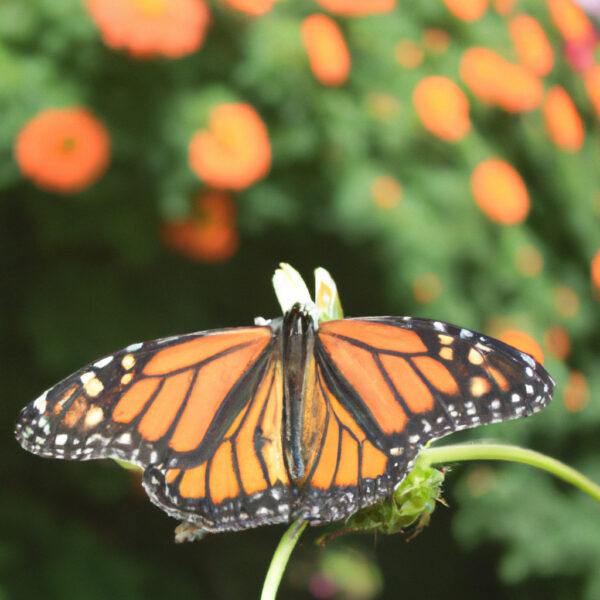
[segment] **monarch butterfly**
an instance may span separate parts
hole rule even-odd
[[[143,485],[151,500],[170,515],[208,531],[238,530],[300,518],[316,525],[338,520],[391,494],[410,470],[422,445],[455,431],[530,415],[550,403],[555,381],[532,357],[495,339],[439,321],[407,317],[371,317],[330,320],[318,323],[308,300],[298,303],[288,294],[277,291],[286,315],[269,321],[259,320],[255,326],[200,332],[134,344],[98,360],[64,379],[22,410],[16,426],[16,438],[25,449],[43,456],[79,460],[112,457],[143,467]],[[335,314],[339,301],[331,280],[325,295],[325,305]]]

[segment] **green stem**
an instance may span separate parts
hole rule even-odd
[[[457,462],[467,460],[503,460],[521,463],[542,469],[573,485],[600,502],[600,487],[589,479],[574,469],[557,460],[534,451],[514,446],[499,444],[457,444],[426,449],[422,450],[418,460],[423,461],[426,465]]]
[[[274,554],[265,579],[261,596],[261,600],[275,600],[278,588],[280,583],[286,566],[292,551],[307,525],[307,521],[298,520],[293,522],[283,536]]]
[[[548,472],[580,489],[600,503],[600,486],[596,484],[574,469],[557,460],[534,451],[511,445],[487,444],[459,444],[422,449],[418,461],[424,467],[436,464],[447,464],[469,460],[502,460],[526,464]],[[298,520],[291,525],[282,538],[275,552],[267,573],[262,591],[261,600],[275,600],[278,588],[291,553],[307,524],[307,521]]]

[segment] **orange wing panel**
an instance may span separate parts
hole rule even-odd
[[[165,475],[165,480],[167,484],[171,484],[177,477],[181,471],[182,470],[178,468],[168,469]]]
[[[242,375],[263,349],[266,344],[267,339],[264,343],[254,343],[240,348],[200,367],[197,377],[185,408],[169,444],[175,450],[180,452],[193,450],[202,442],[208,428],[228,393]]]
[[[329,420],[325,438],[321,451],[318,464],[310,481],[312,486],[323,489],[329,489],[332,483],[336,470],[338,462],[338,456],[340,432],[339,426],[332,414]]]
[[[227,441],[221,444],[213,456],[210,467],[209,476],[209,486],[211,498],[214,503],[218,504],[227,498],[235,498],[240,492],[237,478],[233,463],[232,446],[231,442]]]
[[[186,470],[183,475],[179,485],[179,491],[182,497],[187,498],[204,498],[206,495],[206,472],[207,464],[206,462],[194,468]]]
[[[357,347],[339,338],[332,336],[323,336],[322,341],[337,367],[354,388],[377,422],[382,431],[388,434],[402,431],[407,420],[407,416],[388,385],[374,359],[369,351]]]
[[[251,494],[266,488],[267,486],[259,459],[255,453],[254,439],[259,420],[265,403],[274,402],[276,406],[282,402],[277,399],[277,391],[273,386],[275,370],[273,364],[265,374],[245,419],[235,439],[236,454],[237,454],[242,485],[246,494]],[[270,439],[269,444],[277,443],[277,436],[281,437],[280,431],[273,429],[266,432],[262,430],[262,437]],[[267,470],[280,471],[279,467],[267,463]],[[277,478],[277,474],[273,473],[270,477],[273,483]],[[275,452],[274,456],[270,456],[269,460],[278,459]],[[279,461],[283,456],[279,454]]]
[[[508,381],[500,371],[493,367],[486,367],[486,371],[489,373],[501,390],[505,392],[509,390],[510,388]]]
[[[326,322],[320,325],[319,331],[322,339],[328,334],[335,334],[349,337],[380,351],[391,351],[412,354],[426,352],[427,348],[418,335],[414,331],[380,323],[349,320],[339,320]]]
[[[415,364],[431,384],[441,392],[447,394],[457,394],[459,390],[457,383],[447,368],[437,360],[428,356],[420,356],[412,359]]]
[[[147,364],[144,369],[145,375],[163,375],[195,365],[220,353],[242,344],[260,343],[263,349],[270,339],[272,334],[270,329],[266,327],[257,328],[239,329],[228,332],[220,332],[216,334],[204,336],[166,348],[155,355]]]
[[[387,456],[377,449],[366,439],[362,444],[362,457],[361,472],[362,478],[367,479],[369,478],[374,479],[383,475],[385,472],[387,464]]]
[[[75,426],[80,419],[86,412],[88,408],[88,403],[84,395],[80,393],[73,401],[69,409],[63,418],[63,422],[67,427],[71,428]]]
[[[434,404],[434,400],[433,396],[425,384],[406,359],[397,356],[385,354],[381,356],[381,360],[393,384],[406,403],[409,409],[414,413],[424,412],[433,408]]]
[[[114,409],[112,417],[114,421],[122,423],[128,423],[136,417],[146,404],[156,390],[160,382],[160,378],[149,378],[139,380],[121,397]]]
[[[288,484],[289,480],[283,459],[282,436],[281,430],[283,416],[283,386],[281,361],[276,361],[274,368],[273,382],[270,394],[266,400],[264,416],[261,423],[263,443],[261,450],[262,455],[267,468],[271,486],[278,481]]]
[[[356,441],[352,438],[348,432],[344,430],[342,433],[341,450],[338,468],[335,480],[335,485],[342,486],[357,485],[359,476],[359,467],[358,445]]]
[[[193,370],[189,369],[166,379],[164,384],[139,424],[138,430],[145,439],[151,441],[157,440],[166,433],[182,404],[193,378]]]

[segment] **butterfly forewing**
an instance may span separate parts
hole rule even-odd
[[[247,374],[249,366],[255,362],[274,344],[271,329],[266,326],[205,332],[131,345],[99,360],[78,371],[47,391],[23,410],[17,422],[16,437],[25,449],[40,455],[80,460],[105,457],[119,458],[143,467],[159,461],[164,462],[203,451],[213,437],[208,431],[226,428],[229,420],[233,419],[243,403],[240,383]],[[221,410],[225,402],[229,410]]]

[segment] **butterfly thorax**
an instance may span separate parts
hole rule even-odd
[[[314,393],[315,373],[314,346],[314,331],[312,319],[299,308],[295,307],[285,315],[280,332],[282,362],[284,366],[283,371],[283,417],[284,425],[283,432],[286,441],[284,445],[286,466],[291,478],[296,484],[301,485],[307,478],[323,433],[319,423],[323,422],[325,407],[322,402],[316,402]]]

